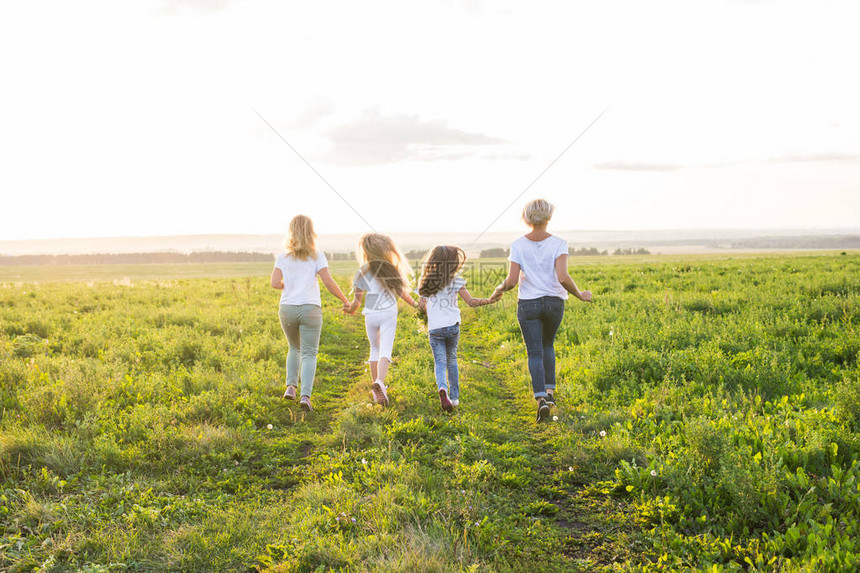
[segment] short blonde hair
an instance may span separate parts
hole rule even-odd
[[[522,213],[522,218],[528,225],[533,226],[542,225],[548,223],[552,217],[555,207],[550,203],[544,199],[535,199],[526,204]]]

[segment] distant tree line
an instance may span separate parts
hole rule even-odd
[[[327,261],[339,261],[354,260],[356,254],[348,252],[326,252],[325,254]]]
[[[771,237],[761,237],[737,240],[725,243],[712,243],[712,246],[719,248],[739,249],[860,249],[860,235],[837,235],[827,236],[815,235],[813,236]]]
[[[485,249],[480,252],[479,258],[505,258],[509,256],[510,250],[505,248],[492,248],[488,249]]]
[[[209,252],[177,253],[170,252],[104,254],[87,254],[37,255],[22,255],[12,256],[0,255],[0,265],[7,266],[42,265],[86,265],[109,264],[156,264],[179,263],[257,262],[270,262],[274,259],[271,254],[252,252],[236,252],[213,251]]]
[[[635,249],[622,249],[618,248],[611,254],[616,255],[648,255],[652,253],[648,250],[643,248]]]
[[[605,256],[609,254],[607,250],[599,251],[596,247],[582,248],[575,248],[571,247],[569,250],[569,256]]]

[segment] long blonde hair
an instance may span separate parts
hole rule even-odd
[[[388,236],[376,233],[369,233],[362,236],[359,240],[356,257],[360,265],[367,266],[370,276],[377,279],[386,291],[396,296],[400,294],[405,288],[410,286],[412,272],[407,260],[401,253],[392,239]]]
[[[313,224],[311,219],[304,215],[297,215],[290,221],[288,234],[285,247],[288,254],[300,260],[307,260],[310,258],[315,258],[317,254],[315,243],[317,236],[313,228]]]

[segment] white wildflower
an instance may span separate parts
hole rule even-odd
[[[273,428],[273,426],[271,423],[267,425],[267,429],[270,430],[274,429]]]
[[[606,437],[606,432],[605,430],[601,430],[599,434],[601,438],[602,437]]]
[[[552,419],[554,420],[552,421],[558,421],[558,419],[559,419],[557,415],[554,415]]]
[[[657,470],[651,470],[650,474],[652,477],[656,477],[658,475],[656,471]]]

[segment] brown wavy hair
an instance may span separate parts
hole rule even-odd
[[[423,260],[421,277],[418,288],[420,296],[428,297],[436,294],[452,282],[454,278],[462,268],[466,260],[465,252],[461,248],[454,246],[445,246],[439,245],[430,250]]]
[[[366,266],[370,275],[379,281],[385,290],[397,297],[404,289],[410,286],[412,273],[407,260],[399,250],[394,242],[389,236],[376,233],[367,233],[360,238],[356,255],[357,260],[362,266]]]
[[[287,239],[285,246],[287,253],[300,260],[307,260],[317,256],[315,243],[317,236],[314,230],[312,220],[308,217],[304,215],[297,215],[290,221]]]

